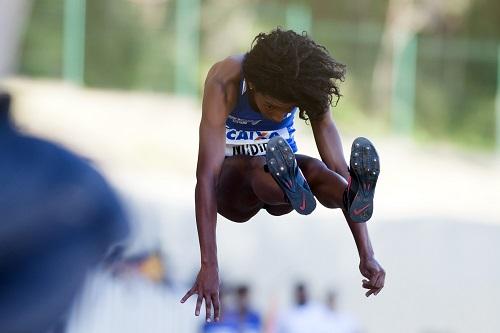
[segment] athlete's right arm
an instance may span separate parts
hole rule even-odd
[[[219,320],[220,314],[218,264],[217,260],[216,227],[217,206],[216,191],[222,166],[225,156],[225,122],[236,101],[236,93],[238,85],[240,66],[236,60],[229,58],[212,66],[205,82],[202,109],[202,116],[199,129],[199,148],[197,169],[196,173],[197,181],[195,192],[196,219],[201,256],[201,268],[194,285],[180,301],[184,302],[194,294],[198,295],[195,313],[197,317],[200,313],[200,309],[204,299],[206,307],[206,320],[209,321],[211,316],[211,309],[213,304],[215,321]]]

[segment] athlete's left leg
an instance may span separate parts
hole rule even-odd
[[[325,164],[325,163],[315,158],[304,155],[297,154],[295,155],[298,165],[307,181],[314,195],[322,205],[328,208],[344,208],[344,203],[343,198],[344,192],[347,187],[347,181],[339,174],[329,169]]]

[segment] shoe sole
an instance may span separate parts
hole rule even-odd
[[[366,138],[360,137],[353,141],[351,150],[350,165],[352,172],[352,177],[355,177],[358,184],[357,192],[349,208],[349,215],[353,221],[362,223],[368,221],[371,217],[373,213],[373,201],[375,189],[380,170],[380,165],[378,153],[372,143]]]
[[[274,137],[268,142],[266,154],[266,162],[270,173],[282,189],[289,200],[294,210],[303,215],[309,215],[316,207],[316,201],[308,185],[306,180],[297,166],[297,162],[293,152],[286,140],[280,137]]]

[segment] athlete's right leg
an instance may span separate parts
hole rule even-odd
[[[291,211],[282,191],[271,175],[264,170],[265,158],[261,156],[252,157],[250,156],[234,156],[225,158],[222,168],[217,189],[217,197],[218,213],[230,220],[236,222],[246,222],[257,213],[260,209],[265,208],[273,215],[280,215],[285,214]]]

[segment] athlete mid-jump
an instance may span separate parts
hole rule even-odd
[[[181,302],[196,294],[197,300],[195,314],[199,315],[204,300],[206,308],[206,321],[211,320],[212,306],[216,322],[220,318],[219,283],[216,238],[216,217],[218,213],[232,221],[245,223],[263,208],[271,215],[283,215],[295,210],[301,214],[310,214],[316,206],[315,198],[325,207],[342,209],[354,238],[360,258],[359,268],[363,277],[362,286],[367,289],[366,296],[378,294],[384,286],[385,272],[375,258],[365,222],[371,217],[373,210],[373,197],[379,170],[379,159],[374,146],[366,138],[358,138],[353,142],[349,168],[345,160],[340,137],[330,112],[333,97],[340,98],[338,82],[344,80],[345,66],[332,59],[327,50],[306,36],[278,29],[266,34],[262,33],[257,36],[250,51],[244,55],[229,57],[213,66],[206,77],[199,133],[199,149],[195,195],[196,217],[201,255],[201,268],[193,287],[186,293]],[[309,119],[321,160],[298,154],[294,134],[294,118],[298,112],[300,119]]]

